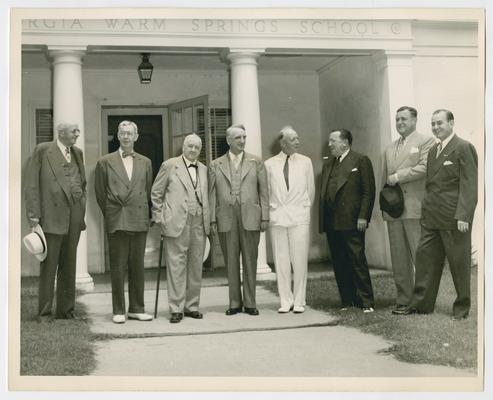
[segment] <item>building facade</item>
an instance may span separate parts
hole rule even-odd
[[[89,18],[22,19],[22,62],[21,93],[22,169],[37,142],[53,139],[53,126],[62,121],[77,122],[82,131],[77,145],[84,149],[88,183],[87,230],[81,239],[78,252],[78,284],[91,287],[91,274],[104,273],[108,268],[103,220],[97,205],[94,192],[94,171],[98,158],[115,148],[116,127],[121,119],[133,119],[141,129],[137,150],[151,158],[156,174],[162,161],[180,152],[183,136],[192,131],[199,133],[204,141],[203,161],[207,162],[225,152],[224,133],[229,123],[244,123],[247,131],[247,150],[266,159],[276,153],[278,132],[284,125],[291,125],[299,132],[302,142],[300,152],[312,158],[317,183],[320,176],[324,156],[328,154],[327,139],[329,130],[342,127],[349,129],[354,135],[353,149],[368,155],[373,163],[378,189],[382,186],[382,152],[398,135],[394,127],[395,110],[404,104],[418,108],[418,131],[431,134],[431,114],[437,108],[448,108],[455,113],[457,133],[482,149],[482,114],[483,100],[480,23],[466,13],[451,20],[427,18],[334,18],[326,10],[317,17],[297,18],[168,18],[157,13],[155,18],[107,18],[103,15]],[[377,202],[367,236],[368,263],[377,267],[391,267],[386,230]],[[310,261],[323,261],[329,258],[325,236],[318,234],[318,206],[312,208]],[[150,230],[146,252],[146,267],[157,266],[160,233]],[[151,83],[142,85],[136,72],[143,53],[149,53],[154,68]],[[269,272],[270,248],[265,238],[261,242],[259,272]],[[37,275],[40,267],[27,254],[22,253],[22,275]],[[216,248],[213,262],[219,267],[222,261]],[[28,230],[27,222],[22,218],[22,234]]]

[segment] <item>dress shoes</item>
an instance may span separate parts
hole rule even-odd
[[[393,315],[406,315],[417,314],[418,312],[418,310],[414,308],[405,307],[407,308],[399,309],[395,308],[392,312]]]
[[[244,310],[245,313],[250,315],[255,316],[259,315],[259,312],[257,308],[253,308],[245,307]]]
[[[452,319],[454,321],[459,321],[464,320],[468,318],[468,314],[464,314],[466,315],[461,315],[453,316]]]
[[[303,313],[305,310],[306,309],[302,306],[294,306],[293,308],[293,312],[299,314],[299,313]]]
[[[278,313],[287,313],[294,309],[293,308],[294,306],[292,305],[290,306],[282,306],[278,309]]]
[[[230,308],[227,310],[226,310],[225,314],[229,316],[237,314],[242,312],[242,307],[238,307],[236,308]]]
[[[364,307],[363,309],[363,313],[373,313],[375,311],[373,307]]]
[[[201,319],[203,318],[203,314],[201,312],[197,311],[191,311],[189,312],[185,311],[184,314],[185,317],[189,317],[195,319]]]
[[[113,315],[112,319],[113,323],[118,324],[126,323],[125,322],[126,320],[125,315],[115,314],[117,315]]]
[[[183,314],[181,313],[171,313],[170,323],[178,323],[182,320],[183,316]]]
[[[128,312],[128,318],[140,321],[151,321],[153,318],[153,316],[149,314],[145,313],[134,313]]]
[[[397,304],[395,308],[393,309],[397,311],[402,311],[406,309],[409,306],[401,304]]]

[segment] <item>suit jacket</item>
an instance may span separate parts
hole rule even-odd
[[[118,150],[102,157],[97,163],[95,173],[95,189],[97,201],[104,217],[108,234],[118,230],[138,232],[146,232],[149,227],[149,202],[152,183],[152,165],[150,160],[141,154],[135,153],[131,180],[129,180]]]
[[[399,140],[395,141],[386,148],[383,159],[383,171],[382,188],[389,176],[396,173],[403,192],[404,200],[404,210],[402,215],[398,219],[417,219],[421,218],[421,206],[425,191],[425,184],[427,157],[429,150],[436,141],[433,137],[421,134],[415,131],[407,137],[406,141],[400,150],[397,159],[395,156]],[[384,212],[383,215],[384,220],[396,220]]]
[[[191,201],[196,201],[195,189],[193,187],[190,176],[182,156],[177,156],[166,161],[162,164],[152,187],[151,195],[153,220],[161,223],[162,234],[169,237],[178,237],[182,232],[185,226],[187,220],[189,209],[187,204]],[[200,186],[200,200],[202,204],[202,211],[204,227],[206,234],[209,234],[210,221],[208,195],[207,168],[203,163],[197,161],[198,169],[198,178]]]
[[[55,234],[67,234],[69,229],[71,196],[69,180],[65,177],[63,166],[66,161],[55,140],[37,145],[28,163],[25,178],[26,183],[24,188],[27,216],[31,226],[35,225],[36,218],[45,232]],[[81,200],[83,217],[85,213],[86,195],[86,181],[82,150],[72,145],[72,160],[76,162],[79,169],[83,194]],[[81,229],[85,229],[84,217],[82,218]]]
[[[422,224],[431,229],[457,229],[457,220],[472,223],[477,200],[478,159],[476,151],[472,144],[455,135],[436,159],[437,145],[432,146],[429,152],[426,179],[426,193],[423,201],[422,218]]]
[[[261,159],[251,154],[244,152],[241,168],[240,202],[243,228],[249,231],[259,231],[261,221],[269,221],[269,200],[267,178],[264,164]],[[227,153],[212,162],[209,171],[209,202],[211,210],[211,222],[217,223],[218,232],[227,232],[231,230],[233,214],[233,199],[231,195],[231,178],[230,161]]]
[[[325,232],[330,229],[339,230],[352,230],[357,228],[357,219],[364,219],[370,221],[375,199],[375,183],[373,170],[371,162],[367,156],[358,153],[350,150],[342,162],[340,166],[339,176],[335,198],[332,207],[331,211],[327,209],[325,199],[330,174],[335,161],[334,157],[330,156],[323,166],[321,182],[321,188],[319,205],[320,209],[319,232]]]
[[[286,159],[286,154],[281,152],[265,161],[265,166],[267,173],[269,191],[270,217],[270,225],[288,227],[310,223],[310,212],[315,196],[314,177],[312,163],[310,159],[303,155],[296,153],[290,156],[289,161],[289,192],[287,189],[283,171]]]

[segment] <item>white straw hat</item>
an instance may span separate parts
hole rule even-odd
[[[33,228],[32,232],[27,235],[23,238],[23,243],[28,252],[33,255],[41,262],[45,260],[47,253],[47,244],[45,236],[43,230],[39,224],[34,228]]]
[[[209,255],[210,249],[210,242],[208,237],[206,235],[206,240],[204,252],[203,258],[203,262],[205,262]]]

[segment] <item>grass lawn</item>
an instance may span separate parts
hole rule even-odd
[[[21,348],[20,361],[21,375],[40,375],[49,376],[72,375],[79,376],[89,374],[95,366],[94,353],[94,341],[90,333],[88,320],[55,320],[51,322],[37,322],[37,307],[38,306],[36,280],[26,279],[22,281],[21,298]],[[77,315],[84,318],[86,314],[82,305],[78,303],[76,307]]]
[[[460,321],[452,321],[452,304],[456,296],[451,276],[449,270],[445,268],[434,314],[426,315],[394,316],[390,313],[394,306],[396,293],[394,283],[391,274],[377,274],[372,280],[376,304],[376,312],[369,314],[363,314],[361,310],[355,308],[339,312],[340,300],[334,277],[310,278],[307,283],[307,305],[313,308],[329,312],[339,317],[339,324],[357,328],[362,331],[383,337],[394,343],[388,351],[398,359],[408,362],[451,366],[460,368],[477,369],[477,346],[478,338],[477,315],[477,268],[473,268],[471,289],[472,299],[471,313],[468,319]],[[276,282],[265,282],[266,287],[277,292]]]

